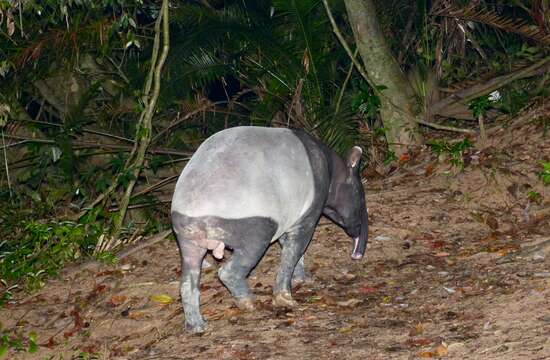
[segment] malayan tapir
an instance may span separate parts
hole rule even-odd
[[[321,142],[304,132],[282,128],[244,126],[226,129],[215,134],[202,143],[183,170],[177,182],[171,205],[171,217],[182,259],[181,295],[187,330],[194,332],[203,332],[205,324],[199,309],[199,284],[202,261],[207,251],[212,249],[214,258],[222,259],[225,247],[233,250],[232,256],[218,271],[218,277],[231,293],[239,307],[249,310],[254,309],[254,301],[246,277],[257,264],[271,243],[278,240],[282,247],[281,261],[273,290],[273,305],[278,306],[296,306],[291,294],[291,280],[303,281],[305,276],[303,257],[321,215],[325,215],[344,229],[353,240],[352,259],[362,259],[368,239],[368,215],[359,169],[362,152],[360,147],[354,146],[345,160]]]

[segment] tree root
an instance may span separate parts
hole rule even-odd
[[[117,254],[117,258],[119,261],[137,252],[155,244],[163,240],[171,234],[173,230],[169,229],[171,230],[166,230],[149,237],[139,242],[132,245],[128,246],[123,250]],[[104,264],[94,259],[92,259],[83,263],[71,265],[71,266],[66,268],[63,272],[63,277],[71,277],[82,271],[88,270],[91,271],[95,271],[99,269]]]

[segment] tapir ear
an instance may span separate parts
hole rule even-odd
[[[360,161],[363,152],[360,146],[354,146],[350,151],[347,162],[349,167],[352,168],[356,168],[358,165]]]

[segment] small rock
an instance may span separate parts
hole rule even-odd
[[[543,262],[545,259],[545,254],[542,252],[538,252],[534,254],[532,259],[533,259],[534,262]]]
[[[442,288],[450,294],[454,294],[456,291],[455,289],[446,287],[444,287]]]
[[[439,274],[437,275],[443,276],[447,276],[449,273],[445,271],[441,271],[437,273]]]
[[[386,241],[391,240],[391,237],[382,235],[379,235],[374,238],[374,241]]]
[[[353,298],[345,301],[341,301],[337,302],[337,305],[343,307],[352,307],[362,302],[362,301],[358,299]]]
[[[495,218],[491,216],[487,216],[485,220],[485,223],[493,230],[497,230],[499,226],[498,220]]]
[[[123,271],[128,271],[132,269],[132,265],[128,263],[126,264],[124,264],[120,266],[120,269]]]
[[[488,321],[484,324],[483,329],[483,330],[488,331],[492,329],[493,329],[493,323],[492,325],[490,321]]]
[[[533,276],[537,278],[550,278],[550,272],[541,272],[537,273],[534,273]]]
[[[453,352],[457,352],[463,349],[464,349],[465,345],[464,343],[458,342],[456,343],[452,343],[447,346],[448,351],[452,353]]]
[[[427,265],[426,268],[427,270],[431,270],[435,269],[435,267],[431,265]]]

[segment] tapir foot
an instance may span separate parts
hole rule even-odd
[[[293,284],[310,284],[314,283],[313,277],[311,273],[306,271],[304,273],[298,274],[294,273],[293,278],[292,277]]]
[[[298,304],[292,297],[290,293],[283,292],[274,294],[272,302],[274,307],[290,307],[290,308],[298,306]]]
[[[202,320],[202,321],[194,323],[185,322],[185,330],[188,332],[192,334],[200,334],[204,332],[206,328],[206,321]]]
[[[245,311],[254,311],[256,308],[254,299],[251,295],[250,297],[240,298],[236,299],[235,301],[238,308]]]

